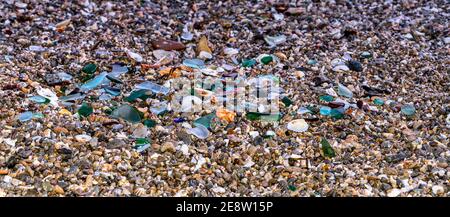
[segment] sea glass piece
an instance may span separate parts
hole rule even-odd
[[[416,110],[413,104],[406,104],[401,107],[401,111],[404,115],[411,116],[415,114]]]
[[[81,107],[78,109],[77,113],[81,116],[86,117],[93,113],[93,108],[86,103],[83,103]]]
[[[322,149],[324,156],[331,158],[336,156],[336,155],[334,150],[330,144],[327,139],[323,138],[322,137],[321,143]]]
[[[93,74],[95,73],[97,69],[97,65],[93,64],[94,63],[90,63],[86,65],[82,68],[82,72],[89,74]]]
[[[41,104],[47,104],[51,101],[50,100],[44,97],[40,96],[33,96],[29,98],[31,101]]]
[[[324,116],[330,115],[332,109],[330,107],[326,106],[322,106],[320,109],[320,114],[322,115],[326,115]]]
[[[111,113],[111,117],[112,116],[116,118],[120,118],[133,123],[136,123],[141,121],[141,117],[139,112],[136,108],[126,104],[124,104],[120,106]]]
[[[345,97],[350,98],[354,97],[353,96],[352,90],[351,92],[347,87],[346,87],[343,85],[339,83],[338,86],[338,94]]]
[[[150,95],[150,91],[149,90],[141,89],[140,90],[136,90],[131,92],[129,96],[125,98],[126,101],[131,102],[132,102],[139,98],[143,100],[147,99]]]
[[[19,121],[24,122],[31,120],[33,117],[33,113],[29,111],[19,114],[18,119]]]
[[[148,81],[141,83],[137,85],[136,84],[136,89],[138,89],[151,90],[152,92],[157,94],[160,93],[164,95],[166,95],[169,93],[170,89],[171,88],[164,87],[166,86],[159,85],[155,83]]]
[[[161,102],[157,104],[151,107],[150,106],[150,111],[155,114],[158,115],[162,114],[166,112],[167,112],[168,106],[166,102]]]
[[[200,69],[205,68],[205,64],[204,60],[198,59],[186,59],[183,61],[183,65],[193,68]]]
[[[189,128],[187,131],[188,133],[193,135],[200,139],[206,139],[209,135],[210,133],[207,128],[202,125],[199,125],[194,128]]]
[[[96,76],[92,79],[88,81],[80,87],[80,90],[84,92],[87,91],[91,90],[95,88],[102,83],[108,73],[106,72],[102,72],[102,73]]]

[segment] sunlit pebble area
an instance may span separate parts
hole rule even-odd
[[[3,0],[0,6],[0,196],[378,196],[449,196],[450,77],[449,72],[449,3],[445,1],[302,1],[292,3],[281,1],[97,1]],[[238,101],[236,107],[257,110],[242,112],[218,106],[226,100],[214,94],[218,87],[205,83],[183,90],[185,94],[177,95],[171,85],[174,79],[211,79],[232,83],[257,78],[280,87],[258,94],[260,98],[271,98],[279,108],[278,113],[257,104],[258,97]],[[248,91],[246,87],[226,90],[232,93]],[[180,101],[179,107],[171,103],[173,99]]]

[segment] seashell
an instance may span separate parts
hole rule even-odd
[[[81,135],[76,135],[75,137],[76,141],[81,142],[79,143],[84,143],[89,142],[92,138],[91,136],[83,134],[79,134]]]
[[[224,47],[224,54],[229,55],[227,56],[232,56],[237,54],[239,53],[239,49],[226,47],[225,49]]]
[[[199,59],[212,59],[212,54],[205,51],[201,51],[198,56]]]
[[[295,132],[306,132],[309,127],[308,123],[303,119],[295,119],[297,120],[293,120],[287,124],[287,129],[288,129]]]
[[[129,51],[127,51],[127,53],[128,57],[129,57],[135,61],[138,62],[142,62],[143,60],[143,58],[140,54]]]
[[[138,188],[134,189],[133,193],[137,196],[142,197],[142,196],[146,196],[147,194],[145,189],[143,188]]]

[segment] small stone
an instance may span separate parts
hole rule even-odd
[[[161,152],[172,152],[172,153],[176,151],[174,144],[171,142],[164,142],[161,146]]]
[[[384,137],[389,140],[395,139],[394,138],[394,134],[390,133],[382,133],[383,137]]]
[[[122,139],[114,138],[116,139],[114,139],[109,142],[108,143],[106,147],[106,148],[111,149],[115,149],[123,147],[127,146],[126,145],[125,141]]]
[[[306,75],[305,74],[303,71],[297,70],[299,71],[295,71],[294,73],[297,78],[302,78]]]
[[[299,15],[305,12],[305,9],[300,7],[291,7],[287,9],[286,12],[287,14],[292,15]]]
[[[71,112],[66,109],[61,109],[58,113],[62,115],[72,116],[71,115],[73,114]]]
[[[44,78],[45,78],[46,83],[51,86],[60,85],[66,85],[71,83],[71,81],[73,78],[71,75],[64,72],[59,72],[61,73],[50,74],[46,74]]]
[[[64,190],[58,185],[55,185],[53,188],[54,193],[62,195],[64,194]]]
[[[218,193],[225,193],[226,191],[224,188],[220,187],[215,187],[211,189],[213,192]]]
[[[275,56],[282,60],[286,60],[287,58],[287,57],[284,53],[280,52],[277,52],[273,54],[275,55]]]
[[[0,175],[7,175],[9,172],[7,169],[0,169]]]
[[[372,54],[366,51],[362,52],[360,56],[363,58],[371,58],[372,56]]]
[[[235,55],[239,53],[239,50],[235,48],[231,48],[228,47],[224,48],[224,54],[230,56],[231,56]]]
[[[62,127],[58,127],[60,126],[56,127],[52,130],[57,134],[62,134],[60,133],[68,134],[69,132],[66,128]]]

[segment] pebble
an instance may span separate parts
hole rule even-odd
[[[164,142],[161,146],[161,152],[175,152],[176,150],[174,144],[171,142]]]

